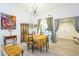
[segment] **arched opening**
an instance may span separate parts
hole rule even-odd
[[[60,20],[60,22],[58,30],[56,34],[57,34],[57,38],[69,39],[73,39],[74,35],[75,37],[77,33],[74,26],[74,20],[72,19],[62,19],[64,20]]]
[[[79,51],[78,44],[76,44],[73,37],[78,37],[79,39],[79,34],[76,29],[75,26],[75,24],[74,24],[77,19],[73,17],[74,18],[65,18],[60,20],[58,29],[56,33],[56,37],[57,41],[56,43],[55,50],[59,52],[60,53],[62,54],[60,55],[79,55],[79,52],[78,49]]]

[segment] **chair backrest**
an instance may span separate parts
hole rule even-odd
[[[29,34],[29,41],[33,41],[33,34]]]
[[[33,33],[31,34],[26,34],[25,37],[25,41],[28,45],[29,42],[33,42]]]
[[[17,36],[15,35],[11,35],[13,36],[3,36],[4,45],[6,46],[8,44],[16,44],[17,40]],[[7,41],[13,41],[11,43],[7,43]]]

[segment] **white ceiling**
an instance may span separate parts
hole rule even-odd
[[[65,8],[76,8],[74,7],[79,8],[79,4],[77,3],[34,3],[36,4],[32,3],[19,3],[21,4],[16,4],[18,5],[26,11],[30,13],[31,12],[32,12],[33,7],[36,5],[38,7],[38,11],[40,15],[49,14],[55,12],[53,11],[59,8],[63,9],[63,8],[67,7]]]
[[[47,11],[54,10],[55,8],[68,7],[79,6],[79,4],[77,3],[34,3],[36,4],[32,3],[20,3],[16,4],[18,5],[26,10],[29,10],[29,12],[32,8],[33,7],[36,5],[40,11],[44,12]]]
[[[33,10],[32,10],[34,6],[35,8],[35,4],[37,6],[39,15],[40,15],[39,18],[43,17],[41,18],[43,18],[49,15],[53,15],[53,16],[55,19],[64,17],[68,17],[69,15],[69,17],[73,16],[77,15],[75,16],[79,15],[79,11],[78,13],[79,7],[79,3],[16,3],[12,4],[14,5],[21,8],[25,11],[26,11],[26,15],[28,11],[29,15],[31,14]]]
[[[38,9],[38,13],[41,14],[45,14],[51,11],[52,12],[53,12],[54,6],[51,5],[53,4],[35,4],[29,3],[31,4],[17,4],[24,9],[29,12],[32,12],[33,8],[35,8],[36,5]]]

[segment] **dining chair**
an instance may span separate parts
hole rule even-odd
[[[34,49],[35,41],[33,39],[33,34],[28,34],[24,36],[26,37],[25,41],[26,43],[29,51],[30,47],[31,48],[33,53]]]

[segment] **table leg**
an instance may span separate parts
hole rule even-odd
[[[23,57],[24,50],[22,51],[22,55]]]

